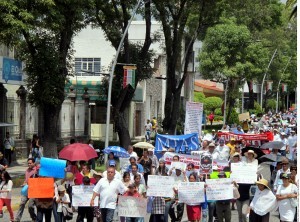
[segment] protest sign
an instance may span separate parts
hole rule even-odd
[[[175,168],[179,168],[183,171],[186,170],[187,164],[183,162],[171,162],[171,166],[170,169],[174,168],[177,169]]]
[[[178,192],[179,202],[191,204],[200,203],[205,202],[204,191],[204,182],[181,182],[178,187]]]
[[[54,178],[29,178],[28,181],[28,198],[53,198],[54,194]]]
[[[260,141],[262,140],[266,141],[273,140],[273,135],[271,132],[267,132],[259,134],[236,134],[229,132],[217,132],[218,138],[222,138],[227,142],[229,142],[231,138],[235,138],[236,141],[244,139],[245,140],[249,143],[251,143],[251,141],[256,140]]]
[[[65,172],[66,164],[66,160],[55,159],[42,157],[40,161],[40,166],[41,166],[39,170],[39,175],[48,177],[61,178],[61,179],[65,178]]]
[[[240,122],[245,120],[249,120],[250,119],[250,115],[249,112],[247,112],[245,113],[239,114],[238,117]]]
[[[147,199],[143,198],[134,197],[124,196],[119,196],[118,203],[118,215],[124,217],[145,217],[147,213]]]
[[[207,186],[206,188],[207,200],[222,200],[233,199],[233,193],[232,180],[229,178],[223,178],[221,179],[207,179],[206,182]]]
[[[166,135],[156,134],[155,151],[156,152],[161,152],[164,148],[168,149],[172,147],[173,148],[175,149],[176,153],[185,153],[189,154],[191,151],[200,149],[199,148],[199,140],[197,132],[192,134],[182,135]]]
[[[94,186],[80,185],[76,185],[78,186],[72,186],[72,206],[90,206],[90,202],[92,198]],[[96,197],[94,201],[94,205],[97,206],[98,206],[98,197]]]
[[[213,159],[213,163],[212,165],[217,167],[219,169],[217,170],[222,170],[226,167],[229,166],[229,161],[227,159],[215,158]]]
[[[130,165],[129,158],[119,158],[120,167],[120,171],[123,172],[127,171],[128,166]]]
[[[148,185],[147,192],[147,196],[170,197],[173,197],[174,195],[173,189],[175,182],[174,177],[168,177],[162,176],[150,175],[148,176],[148,180],[147,187]]]
[[[212,172],[212,164],[213,160],[212,159],[212,155],[210,153],[206,152],[200,154],[200,169],[201,173],[207,174],[211,172]]]
[[[239,163],[231,163],[231,172],[232,170],[230,177],[232,180],[238,183],[250,184],[254,184],[257,179],[257,171],[258,165],[241,162]]]
[[[203,108],[203,104],[201,103],[191,102],[187,101],[186,104],[186,110],[185,121],[184,134],[197,133],[199,134],[197,135],[201,135],[202,121]]]
[[[175,155],[179,156],[179,161],[187,164],[189,163],[193,163],[195,167],[195,169],[199,170],[200,166],[200,156],[198,155],[189,155],[177,153],[170,152],[166,152],[163,157],[164,161],[165,161],[165,165],[170,169],[171,168],[171,164]]]

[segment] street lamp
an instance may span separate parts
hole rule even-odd
[[[277,89],[276,100],[276,113],[278,113],[278,104],[279,100],[278,102],[279,98],[279,88],[282,78],[280,78]],[[282,74],[284,74],[289,64],[292,57],[290,57]]]
[[[263,97],[263,89],[264,83],[267,73],[268,70],[277,52],[277,48],[274,52],[270,61],[264,75],[261,86],[261,99],[260,104],[262,109]]]
[[[109,131],[110,125],[109,127],[110,122],[111,106],[111,101],[112,87],[113,77],[115,69],[116,63],[117,65],[117,60],[123,44],[125,38],[128,32],[128,30],[135,15],[142,1],[143,0],[139,0],[135,7],[133,11],[133,13],[124,31],[120,42],[112,65],[110,74],[108,91],[107,108],[106,128],[105,143],[105,147],[108,147],[109,143]],[[107,155],[105,155],[105,164],[107,161]]]

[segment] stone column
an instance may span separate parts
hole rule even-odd
[[[87,91],[88,91],[88,89],[86,86],[84,89],[84,94],[83,92],[82,99],[84,100],[85,104],[84,109],[85,107],[85,111],[84,128],[84,135],[88,137],[86,138],[90,138],[90,116],[89,105],[90,97]]]
[[[20,99],[20,111],[19,128],[19,138],[21,139],[25,139],[26,129],[26,99],[27,91],[23,85],[22,84],[16,92],[18,96]]]
[[[70,91],[68,95],[68,97],[71,101],[71,107],[70,122],[71,120],[70,127],[70,133],[71,137],[75,138],[75,107],[76,95],[74,89],[74,88],[71,84],[70,89]]]

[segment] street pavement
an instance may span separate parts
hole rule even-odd
[[[24,173],[27,167],[27,159],[17,160],[19,161],[12,163],[12,164],[7,170],[13,179],[18,178],[24,176]],[[15,187],[14,185],[12,193],[12,207],[14,211],[14,215],[16,215],[21,198],[21,187]],[[29,215],[27,205],[26,206],[21,221],[24,222],[30,222],[32,221]],[[0,219],[0,221],[9,222],[10,220],[9,215],[6,209],[6,207],[4,207],[4,215],[2,219]],[[239,222],[238,217],[237,210],[232,210],[232,217],[231,221],[234,222]],[[270,222],[279,222],[278,216],[278,212],[273,212],[270,219]],[[188,221],[187,216],[185,211],[182,221],[182,222],[186,222]],[[72,222],[75,222],[77,217],[77,213],[74,213],[74,215],[73,220],[69,220]],[[148,222],[149,220],[150,215],[146,215],[145,222]],[[119,221],[117,215],[114,219],[114,221]],[[51,221],[54,221],[53,217]],[[96,221],[96,219],[93,220]]]

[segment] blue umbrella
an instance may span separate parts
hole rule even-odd
[[[110,146],[106,148],[102,151],[106,154],[109,154],[110,152],[114,153],[114,156],[119,157],[126,158],[130,157],[130,156],[124,148],[117,146]]]

